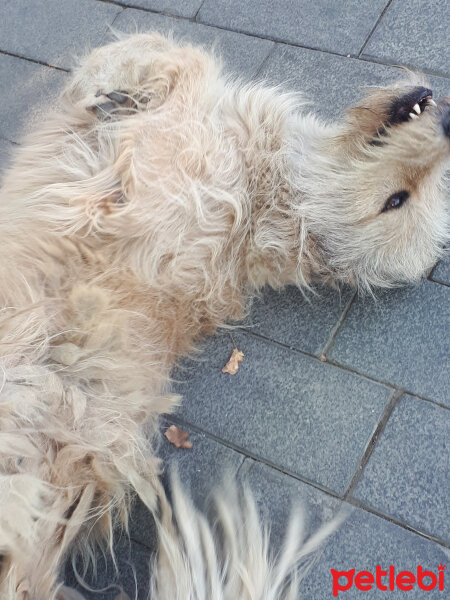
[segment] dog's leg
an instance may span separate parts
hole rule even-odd
[[[193,98],[201,97],[211,81],[216,81],[221,68],[214,59],[200,49],[188,45],[181,47],[171,41],[156,34],[143,34],[133,37],[132,41],[125,39],[96,50],[76,69],[62,96],[72,108],[79,108],[102,120],[117,119],[159,107],[171,97],[178,108],[185,108]]]

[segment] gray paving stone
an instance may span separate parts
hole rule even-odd
[[[442,77],[431,75],[426,75],[426,79],[428,80],[433,91],[434,97],[438,100],[445,96],[449,96],[450,92],[450,79]]]
[[[389,516],[406,523],[419,530],[450,542],[450,481],[448,476],[450,471],[450,411],[419,399],[405,395],[395,408],[380,438],[356,488],[354,496],[366,504]]]
[[[221,444],[201,433],[197,433],[180,424],[180,428],[189,432],[189,440],[193,443],[190,450],[177,449],[164,438],[161,442],[158,454],[162,459],[164,466],[164,482],[169,484],[172,469],[175,468],[184,487],[189,493],[194,502],[199,508],[203,508],[206,497],[215,488],[221,484],[225,474],[236,474],[244,459],[243,455]],[[168,421],[163,428],[164,430],[173,423]]]
[[[448,563],[448,552],[438,545],[381,518],[375,516],[363,510],[355,509],[348,519],[326,545],[322,554],[302,583],[301,590],[304,594],[300,598],[311,599],[333,598],[333,580],[330,570],[345,571],[355,569],[356,573],[366,570],[375,575],[377,564],[386,572],[390,565],[394,566],[396,575],[401,571],[406,570],[416,575],[418,565],[437,574],[437,564]],[[445,596],[445,592],[441,592],[436,589],[425,592],[419,589],[417,585],[410,591],[406,592],[396,588],[392,591],[382,591],[374,585],[370,591],[360,591],[354,586],[349,590],[338,594],[338,598],[349,600],[363,600],[367,597],[382,600],[387,597],[402,600],[406,598],[440,600]],[[387,576],[381,580],[386,585]]]
[[[176,388],[184,397],[181,407],[176,414],[185,421],[230,442],[239,448],[286,470],[341,493],[347,488],[389,398],[390,390],[348,372],[251,336],[234,332],[233,336],[237,345],[245,354],[245,359],[236,375],[221,374],[221,370],[231,353],[231,343],[228,335],[218,335],[208,341],[202,357],[197,361],[185,362],[174,376],[180,383]]]
[[[67,73],[8,55],[0,55],[0,81],[7,82],[7,85],[3,85],[0,92],[0,135],[13,141],[19,141],[22,134],[33,128],[50,108],[67,77]]]
[[[321,524],[328,522],[337,514],[342,507],[347,511],[349,506],[337,499],[309,485],[257,461],[247,458],[239,472],[239,481],[248,485],[257,504],[262,522],[270,524],[271,544],[272,551],[277,552],[282,546],[282,542],[289,527],[290,519],[294,511],[299,508],[304,512],[307,535],[311,534],[319,528]]]
[[[250,317],[245,321],[245,326],[251,331],[309,353],[320,355],[330,336],[332,330],[353,294],[349,288],[344,289],[340,292],[328,287],[317,288],[317,295],[309,294],[305,297],[296,287],[290,287],[280,293],[270,288],[265,290],[263,296],[255,301]]]
[[[449,366],[450,288],[426,280],[419,285],[390,291],[378,292],[376,301],[369,298],[354,302],[336,338],[335,343],[328,355],[330,359],[355,370],[409,391],[450,405],[449,387],[450,383],[450,371]]]
[[[364,55],[391,62],[395,64],[403,64],[411,67],[433,71],[450,76],[450,48],[448,42],[448,25],[450,21],[450,3],[446,1],[440,3],[433,0],[410,0],[406,3],[402,0],[393,0],[379,24],[364,51]]]
[[[189,439],[193,445],[191,449],[178,449],[173,446],[162,436],[158,454],[162,458],[164,471],[162,479],[166,489],[170,490],[170,479],[174,468],[184,488],[191,498],[196,506],[202,510],[205,506],[205,501],[210,493],[216,488],[222,484],[224,477],[228,474],[236,474],[244,459],[243,455],[209,438],[205,434],[192,432],[189,427],[179,426],[189,432]],[[143,544],[152,547],[154,543],[154,535],[153,520],[145,506],[140,501],[136,501],[134,505],[130,525],[130,537]],[[163,423],[162,432],[173,423],[168,421]]]
[[[346,571],[355,568],[356,572],[367,569],[374,574],[378,564],[385,570],[392,564],[397,573],[402,570],[416,571],[419,564],[424,568],[436,572],[436,566],[442,562],[446,563],[447,556],[438,545],[364,510],[351,507],[310,486],[257,462],[247,460],[240,472],[250,485],[263,517],[271,522],[271,546],[275,551],[279,549],[288,521],[288,516],[292,507],[298,505],[303,506],[306,517],[306,530],[308,535],[316,531],[320,525],[327,522],[342,509],[347,518],[338,530],[327,540],[312,567],[301,584],[300,598],[307,600],[333,598],[331,569]],[[368,596],[366,592],[357,590],[354,585],[350,590],[340,593],[338,598],[362,600]],[[370,598],[385,598],[385,593],[374,586],[369,594]],[[389,596],[401,600],[405,597],[405,592],[397,589],[389,592]],[[407,596],[424,600],[423,592],[416,587]],[[432,591],[426,593],[426,598],[442,598],[442,592]]]
[[[338,3],[331,0],[319,0],[312,2],[305,0],[281,0],[274,2],[267,0],[248,0],[244,3],[240,0],[206,0],[199,11],[198,20],[206,23],[291,43],[343,53],[351,53],[358,54],[360,50],[386,4],[386,0],[376,0],[365,4],[363,11],[359,0],[348,0]]]
[[[85,600],[116,600],[121,589],[134,600],[148,600],[148,590],[150,567],[151,561],[154,556],[152,552],[147,548],[122,536],[117,541],[115,548],[118,572],[114,570],[114,565],[110,556],[105,557],[98,550],[97,559],[97,572],[94,576],[91,569],[83,579],[94,591],[85,590],[77,581],[70,564],[67,564],[65,572],[65,584],[78,590]],[[81,572],[81,565],[77,564],[77,570]]]
[[[196,14],[201,5],[203,0],[119,0],[120,4],[127,6],[133,6],[165,13],[189,18],[193,18]]]
[[[116,20],[114,24],[115,29],[128,33],[157,31],[163,34],[172,32],[176,38],[202,45],[209,49],[214,47],[223,60],[226,68],[245,78],[253,77],[256,72],[274,45],[271,41],[261,40],[237,33],[223,30],[180,19],[176,19],[156,14],[130,9],[126,9]]]
[[[357,102],[363,95],[364,87],[385,85],[405,77],[401,69],[346,57],[336,56],[313,50],[279,45],[272,53],[262,69],[261,76],[272,84],[281,84],[284,88],[301,91],[305,98],[312,103],[311,110],[328,119],[335,120],[342,116],[343,109]],[[440,77],[429,77],[436,98],[443,96],[450,90],[450,80]]]
[[[450,285],[450,255],[440,261],[432,273],[431,279],[437,282],[441,282],[445,284]]]
[[[122,9],[116,5],[88,0],[36,0],[15,0],[2,3],[0,26],[0,50],[37,60],[47,64],[70,69],[74,64],[73,55],[85,53],[90,48],[98,45],[107,28]]]

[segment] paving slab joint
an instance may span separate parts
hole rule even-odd
[[[367,45],[375,31],[380,23],[392,2],[392,0],[388,0],[388,2],[379,16],[375,24],[371,30],[368,36],[360,50],[357,56],[360,57]]]
[[[254,78],[255,79],[259,78],[260,74],[270,58],[273,54],[278,46],[279,45],[275,42],[271,47],[269,51],[263,60],[258,68],[255,73]]]
[[[322,359],[325,359],[327,354],[334,344],[335,339],[357,295],[357,292],[354,292],[347,302],[333,329],[331,330],[329,338],[322,350],[321,355]]]
[[[40,60],[31,58],[23,55],[17,54],[4,50],[0,50],[0,55],[10,56],[14,58],[18,58],[24,60],[50,68],[56,70],[65,72],[70,74],[70,69],[66,69],[66,68],[50,64]]]
[[[107,27],[102,39],[102,44],[106,44],[107,42],[106,37],[108,33],[108,32],[113,34],[114,36],[114,25],[120,15],[122,15],[126,7],[120,5],[122,9],[122,10],[117,13],[113,20]]]
[[[343,500],[348,501],[357,485],[366,466],[373,452],[379,438],[384,430],[389,419],[395,407],[404,393],[404,391],[400,389],[395,389],[392,394],[377,426],[369,442],[366,447],[365,451],[352,479],[343,497]]]
[[[201,8],[202,8],[205,1],[206,0],[203,0],[200,5],[193,18],[193,22],[194,20],[197,24],[199,22],[198,20],[198,16],[200,12]]]
[[[437,536],[432,535],[414,527],[405,522],[387,515],[377,510],[370,506],[368,506],[359,500],[353,497],[349,497],[345,502],[354,507],[360,509],[381,519],[417,535],[447,550],[450,550],[450,544]]]

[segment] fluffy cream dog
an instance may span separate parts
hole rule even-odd
[[[159,414],[169,411],[175,400],[168,392],[169,371],[179,357],[189,352],[200,337],[246,312],[253,291],[266,284],[276,287],[294,283],[307,289],[317,277],[332,283],[348,283],[364,289],[416,281],[438,260],[448,236],[448,214],[443,189],[444,173],[450,154],[450,107],[447,99],[435,104],[430,90],[412,82],[372,91],[339,125],[327,126],[305,111],[299,98],[257,84],[245,86],[222,77],[217,61],[198,48],[178,45],[158,35],[137,35],[94,51],[76,70],[61,97],[60,107],[16,153],[14,164],[4,178],[0,201],[1,360],[3,376],[0,399],[0,539],[2,600],[70,597],[59,586],[59,568],[71,550],[88,557],[91,544],[110,541],[116,520],[126,523],[133,492],[156,514],[158,497],[162,507],[160,567],[152,598],[247,599],[295,598],[296,579],[285,582],[296,562],[315,545],[305,546],[294,528],[278,567],[272,567],[251,500],[244,501],[244,528],[238,501],[232,510],[219,504],[223,533],[221,550],[203,519],[176,493],[178,524],[176,528],[158,480],[159,464],[151,445]]]

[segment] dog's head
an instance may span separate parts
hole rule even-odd
[[[435,103],[431,88],[415,83],[401,83],[388,88],[371,90],[359,104],[349,109],[345,123],[333,137],[323,172],[323,191],[320,195],[312,226],[317,238],[319,251],[334,277],[364,287],[375,285],[388,286],[417,280],[431,268],[442,254],[442,247],[448,241],[449,227],[449,199],[444,186],[445,172],[450,163],[450,97]]]

